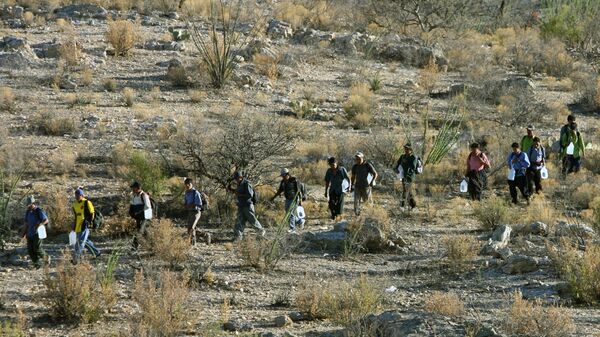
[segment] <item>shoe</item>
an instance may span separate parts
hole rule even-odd
[[[101,252],[98,252],[98,253],[94,255],[94,259],[97,259],[102,255]]]
[[[264,229],[263,228],[260,234],[261,237],[265,237],[266,233],[266,230]]]
[[[300,229],[303,230],[304,230],[306,221],[305,219],[302,219],[300,223]]]
[[[296,230],[294,229],[288,229],[287,233],[288,232],[290,234],[295,234],[296,232]]]

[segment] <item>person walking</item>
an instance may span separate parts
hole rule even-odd
[[[564,177],[569,173],[577,173],[580,169],[582,161],[585,156],[585,144],[578,129],[577,123],[571,123],[569,129],[565,135],[561,138],[561,147],[564,151],[560,154],[563,156],[563,167],[562,171]]]
[[[296,177],[292,176],[287,168],[283,168],[280,172],[281,181],[278,189],[275,195],[271,199],[273,202],[279,195],[283,194],[285,198],[285,209],[286,215],[289,214],[288,222],[289,226],[289,232],[295,232],[297,224],[303,227],[304,221],[297,216],[297,206],[299,206],[306,197],[303,190],[302,185]]]
[[[468,192],[471,200],[481,201],[482,197],[482,192],[485,186],[486,179],[487,179],[485,170],[490,167],[490,162],[488,158],[480,149],[480,145],[477,143],[472,143],[470,146],[470,152],[467,158],[467,168],[465,176],[468,181]]]
[[[520,144],[521,150],[522,151],[529,154],[529,150],[533,144],[534,135],[533,133],[534,129],[533,125],[528,125],[526,129],[527,133],[522,139]]]
[[[515,170],[514,180],[508,180],[509,189],[511,197],[512,203],[517,205],[517,188],[519,189],[523,197],[529,205],[530,201],[527,186],[527,182],[526,171],[530,164],[527,154],[521,151],[519,143],[516,142],[511,145],[512,151],[508,156],[507,163],[510,168]]]
[[[83,187],[78,187],[75,191],[75,200],[72,206],[75,219],[72,229],[76,233],[77,237],[76,243],[74,249],[73,263],[76,264],[79,260],[80,257],[83,252],[84,248],[94,255],[95,259],[101,255],[100,251],[96,248],[91,240],[89,240],[90,231],[95,215],[95,210],[91,201],[85,198]]]
[[[141,189],[141,186],[139,182],[135,181],[130,187],[132,189],[132,193],[130,201],[129,213],[130,217],[134,219],[136,223],[136,229],[137,231],[133,239],[133,248],[137,249],[139,245],[139,241],[146,233],[146,228],[152,217],[152,207],[149,195]]]
[[[335,220],[337,216],[341,216],[343,212],[345,193],[343,185],[345,179],[350,186],[350,178],[345,167],[339,165],[334,157],[330,157],[328,160],[329,169],[327,169],[324,180],[325,180],[325,198],[328,198],[328,204],[331,215],[331,219]]]
[[[24,219],[25,219],[25,224],[22,233],[22,237],[25,237],[27,241],[27,245],[28,253],[33,264],[36,269],[40,269],[41,265],[40,259],[42,259],[46,265],[49,263],[49,257],[45,252],[43,248],[43,239],[40,239],[38,232],[38,227],[47,225],[49,222],[47,215],[41,208],[36,205],[36,201],[33,195],[26,198],[27,208]]]
[[[567,157],[565,154],[566,148],[569,144],[564,145],[567,141],[568,135],[570,132],[572,125],[576,123],[576,116],[572,114],[567,117],[567,124],[563,125],[560,130],[559,141],[559,157],[561,160],[561,172],[565,175],[568,169],[567,164],[568,164]]]
[[[533,144],[527,153],[530,161],[530,165],[527,169],[527,173],[528,191],[530,196],[532,196],[534,189],[533,189],[535,184],[535,193],[539,194],[543,189],[541,182],[541,171],[545,164],[545,150],[540,141],[539,137],[533,137]]]
[[[372,164],[366,161],[362,152],[357,152],[355,155],[355,163],[352,168],[351,185],[350,192],[354,191],[354,213],[358,216],[361,212],[361,206],[363,202],[370,201],[372,202],[371,189],[377,179],[378,175]],[[371,180],[369,180],[369,173],[371,176]]]
[[[408,205],[411,209],[416,207],[416,204],[414,188],[414,184],[417,172],[418,164],[418,159],[414,154],[410,143],[404,144],[404,153],[399,158],[395,167],[395,172],[400,172],[398,168],[401,168],[403,173],[402,180],[402,197],[400,205],[401,207],[405,207]]]
[[[201,217],[202,209],[202,198],[200,193],[194,188],[193,184],[193,180],[190,178],[186,178],[184,181],[185,191],[183,208],[187,213],[187,227],[188,241],[192,246],[196,245],[196,228],[199,221]]]
[[[234,229],[234,237],[236,241],[243,239],[243,235],[245,228],[247,222],[251,224],[260,236],[263,238],[266,232],[258,220],[255,213],[256,194],[250,182],[245,178],[241,172],[237,171],[233,173],[233,181],[235,181],[237,185],[235,189],[230,186],[227,188],[236,195],[238,211],[237,214],[237,220]]]

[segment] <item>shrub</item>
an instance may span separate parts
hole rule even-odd
[[[201,90],[189,90],[188,93],[189,96],[191,101],[194,103],[199,103],[203,102],[206,98],[207,97],[207,93],[205,91]]]
[[[39,131],[43,134],[51,136],[62,136],[66,134],[71,134],[76,131],[76,126],[75,122],[73,118],[65,117],[60,117],[54,112],[47,111],[39,113],[35,118],[34,116],[33,124],[37,129]]]
[[[70,194],[63,188],[58,185],[53,185],[41,193],[44,198],[45,202],[42,207],[47,213],[50,223],[50,228],[56,232],[69,232],[72,226],[73,216],[69,200]]]
[[[139,336],[155,336],[168,337],[177,336],[184,329],[186,322],[190,317],[190,313],[187,308],[187,299],[189,298],[188,279],[187,275],[178,276],[175,272],[162,271],[156,280],[146,279],[142,272],[137,272],[135,276],[134,289],[133,296],[140,308],[141,312],[134,326],[134,335]]]
[[[442,240],[447,252],[446,256],[453,267],[459,267],[476,257],[478,252],[479,246],[477,239],[472,236],[466,235],[454,235],[442,237]]]
[[[174,65],[169,67],[167,70],[167,77],[174,87],[186,87],[190,85],[191,80],[187,73],[186,68],[182,65]]]
[[[72,67],[77,65],[82,55],[81,48],[80,44],[77,41],[75,36],[70,36],[61,43],[58,50],[59,54],[59,58],[65,62],[65,64]]]
[[[259,73],[265,76],[272,81],[276,81],[279,76],[279,66],[280,58],[276,56],[272,56],[264,54],[258,54],[253,57],[253,62]]]
[[[108,78],[103,81],[103,86],[106,91],[111,92],[115,92],[117,88],[117,84],[115,80],[110,78]]]
[[[571,201],[577,208],[581,209],[585,209],[589,207],[590,203],[594,197],[600,194],[600,187],[598,184],[600,179],[591,177],[592,181],[586,181],[576,188],[571,197]]]
[[[476,204],[474,210],[474,214],[477,219],[485,230],[495,229],[498,225],[506,224],[509,220],[510,215],[509,208],[505,200],[497,196],[493,196]]]
[[[93,84],[93,81],[94,71],[90,68],[87,67],[83,69],[81,75],[81,81],[83,86],[89,86]]]
[[[267,238],[256,238],[248,235],[243,238],[238,244],[236,255],[241,258],[246,266],[250,266],[262,271],[273,270],[281,259],[289,255],[291,251],[295,248],[294,242],[290,240],[286,240],[285,232],[287,228],[287,213],[285,219],[277,222],[274,236]]]
[[[25,337],[29,335],[25,329],[25,328],[16,323],[12,323],[9,321],[2,321],[4,322],[0,322],[0,336],[11,337]]]
[[[594,228],[597,233],[600,233],[600,197],[595,197],[590,204],[590,208],[592,209],[592,224]]]
[[[576,246],[571,245],[567,240],[562,240],[558,248],[548,246],[549,255],[554,262],[561,277],[569,284],[572,295],[576,300],[587,303],[598,303],[600,299],[600,260],[600,245],[596,244],[590,244],[586,246],[586,250],[581,255]]]
[[[344,110],[347,116],[348,120],[354,123],[356,128],[360,128],[369,125],[372,118],[372,113],[375,103],[373,94],[368,85],[363,83],[359,83],[352,86],[351,89],[350,95],[347,101],[344,105]]]
[[[140,36],[138,32],[138,28],[136,24],[126,20],[108,21],[108,29],[105,36],[109,44],[113,47],[115,56],[127,56],[134,47],[136,43],[140,40]]]
[[[463,303],[457,294],[453,292],[443,293],[445,292],[435,291],[430,296],[425,299],[425,310],[432,313],[436,313],[447,316],[460,317],[465,314],[465,307]]]
[[[47,269],[44,281],[45,291],[43,300],[54,316],[62,320],[69,322],[94,322],[98,320],[103,316],[105,311],[111,308],[115,303],[114,285],[113,282],[102,282],[106,277],[98,274],[91,265],[85,262],[72,266],[66,253],[58,263],[56,270],[56,274],[52,275]]]
[[[123,100],[125,104],[127,107],[131,107],[134,105],[135,97],[135,91],[131,88],[127,87],[122,90],[122,94]]]
[[[575,328],[572,318],[567,309],[556,306],[545,307],[540,301],[535,301],[531,302],[523,299],[520,292],[515,292],[513,296],[513,304],[508,310],[505,325],[506,330],[511,334],[522,336],[538,336],[557,337],[570,336]]]
[[[305,313],[310,317],[314,319],[323,318],[328,318],[339,324],[346,326],[351,326],[366,316],[378,310],[382,302],[382,297],[379,292],[366,276],[361,275],[361,277],[353,282],[343,281],[338,281],[326,283],[307,282],[301,285],[295,299],[296,305],[301,312]]]
[[[15,102],[15,96],[11,88],[7,87],[0,87],[0,111],[7,111],[9,112],[15,110],[16,107]]]
[[[147,237],[144,241],[145,245],[155,256],[164,261],[169,263],[173,266],[185,262],[188,258],[188,253],[189,243],[186,237],[182,236],[182,232],[178,231],[173,222],[168,219],[160,219],[151,225],[147,232]]]

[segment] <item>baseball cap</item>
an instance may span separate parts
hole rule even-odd
[[[356,151],[355,157],[364,158],[364,154],[362,152],[358,151],[357,153]]]
[[[141,188],[141,186],[139,182],[135,181],[130,185],[130,188]]]
[[[280,172],[280,176],[284,176],[289,174],[289,170],[286,168],[282,168]]]
[[[82,187],[78,187],[75,191],[75,195],[78,196],[83,196],[84,194],[83,188]]]
[[[32,195],[31,195],[26,198],[26,202],[27,206],[28,206],[35,203],[36,201],[35,197]]]
[[[237,179],[243,176],[241,172],[239,171],[235,171],[233,174],[233,179]]]
[[[533,125],[528,125],[526,129],[529,130],[533,131],[535,129]]]

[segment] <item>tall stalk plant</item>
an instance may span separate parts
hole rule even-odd
[[[10,233],[10,216],[11,202],[13,202],[14,196],[17,186],[22,180],[26,170],[25,166],[14,173],[10,174],[2,168],[0,168],[0,250],[4,250],[5,243],[5,239]]]

